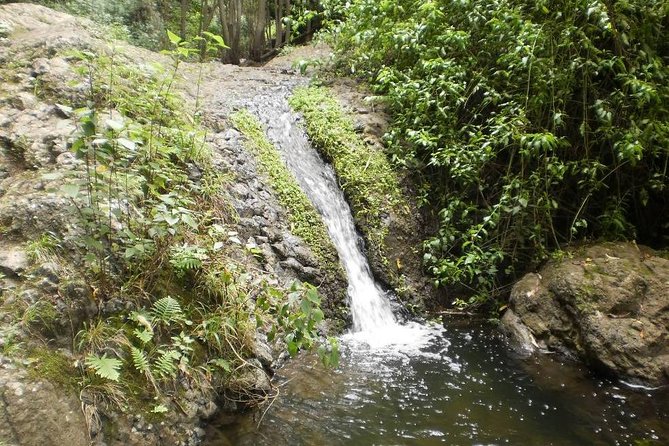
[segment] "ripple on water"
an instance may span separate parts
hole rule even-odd
[[[236,424],[218,429],[219,438],[224,434],[230,443],[212,441],[208,446],[237,445],[420,445],[459,444],[614,445],[634,445],[640,439],[657,440],[669,438],[669,405],[666,391],[637,392],[624,386],[592,379],[580,368],[544,357],[522,360],[511,355],[493,327],[483,322],[455,323],[445,332],[441,326],[412,327],[392,340],[414,339],[419,342],[378,343],[364,336],[348,335],[343,337],[341,367],[335,371],[322,368],[313,355],[305,355],[290,362],[280,371],[277,381],[281,388],[281,395],[268,411],[260,427],[252,416],[240,419]]]

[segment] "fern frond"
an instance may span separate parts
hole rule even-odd
[[[184,313],[178,301],[170,296],[168,296],[158,300],[153,304],[152,313],[155,318],[169,324],[171,322],[180,321],[184,319]]]
[[[117,382],[119,381],[120,375],[119,371],[122,363],[119,359],[113,358],[109,358],[104,355],[100,357],[96,355],[88,355],[85,360],[85,364],[95,372],[95,374],[102,378]]]
[[[146,373],[150,373],[150,365],[146,353],[138,348],[131,345],[131,355],[133,360],[133,364],[136,369],[141,372]]]
[[[177,369],[176,361],[180,360],[181,354],[174,350],[158,350],[159,356],[155,363],[155,373],[157,373],[159,377],[164,378],[172,378],[176,377]]]
[[[145,329],[144,330],[134,329],[133,334],[140,340],[142,344],[146,344],[152,340],[153,338],[154,333]]]

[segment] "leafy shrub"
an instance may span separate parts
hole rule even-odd
[[[425,244],[425,262],[437,285],[461,284],[477,291],[472,304],[479,303],[530,266],[544,260],[550,250],[584,237],[636,238],[656,246],[667,243],[667,221],[653,217],[669,213],[667,165],[669,157],[669,43],[664,36],[669,20],[669,4],[660,0],[622,0],[607,2],[596,0],[472,0],[468,1],[358,0],[350,3],[334,2],[347,20],[336,29],[340,67],[365,79],[385,98],[394,117],[394,127],[387,136],[390,157],[397,163],[415,170],[422,178],[424,202],[435,211],[439,229]]]

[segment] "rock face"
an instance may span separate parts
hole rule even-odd
[[[63,350],[67,359],[58,375],[79,374],[72,349],[73,337],[85,323],[90,326],[98,317],[128,311],[128,302],[115,297],[105,301],[94,296],[95,289],[79,273],[84,266],[75,241],[83,234],[70,198],[60,188],[77,176],[84,163],[71,152],[77,129],[75,109],[85,104],[89,88],[75,68],[77,60],[68,54],[74,50],[105,54],[111,49],[103,33],[91,22],[31,4],[13,3],[0,6],[0,445],[66,444],[149,445],[199,445],[204,431],[198,426],[220,409],[234,411],[244,407],[237,394],[267,395],[273,390],[269,378],[276,352],[260,338],[250,348],[246,369],[234,386],[221,376],[212,381],[212,389],[181,387],[179,408],[164,415],[159,422],[139,414],[126,415],[112,405],[101,404],[96,393],[50,383],[51,376],[41,375],[30,357],[35,344],[49,354]],[[206,76],[201,87],[196,81],[200,67],[184,63],[176,86],[188,106],[196,92],[210,94],[201,111],[218,172],[229,177],[230,244],[238,245],[238,262],[249,267],[251,275],[273,286],[283,286],[298,279],[319,285],[326,314],[338,316],[343,312],[346,284],[342,277],[327,281],[323,269],[305,242],[291,232],[286,209],[281,207],[270,184],[258,174],[252,154],[247,151],[241,134],[230,128],[227,118],[233,107],[248,108],[249,97],[257,96],[256,85],[294,84],[294,76],[272,69],[232,67],[214,63],[204,65]],[[117,41],[113,44],[119,63],[151,71],[153,62],[169,65],[167,57]],[[202,172],[193,164],[186,173],[195,181],[201,180]],[[229,89],[223,90],[221,79],[226,79]],[[234,393],[229,397],[218,393],[226,390]]]
[[[577,356],[595,371],[612,376],[656,386],[669,384],[669,260],[657,256],[652,250],[629,243],[594,245],[563,261],[549,264],[538,274],[528,274],[513,287],[509,309],[502,319],[502,325],[515,345],[525,352],[548,350]]]
[[[0,444],[22,445],[35,444],[56,446],[66,444],[73,446],[84,446],[90,444],[88,436],[88,428],[79,399],[57,389],[50,382],[30,380],[25,372],[17,368],[0,356]]]

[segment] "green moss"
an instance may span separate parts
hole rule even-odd
[[[53,384],[72,389],[78,388],[79,382],[81,375],[74,367],[72,360],[60,352],[44,347],[35,347],[29,353],[29,359],[33,361],[29,372],[31,376],[36,379],[45,379]]]
[[[384,220],[387,216],[402,215],[406,210],[401,193],[400,181],[383,152],[369,148],[355,131],[353,123],[329,89],[320,86],[296,89],[290,101],[292,107],[303,114],[306,120],[306,130],[312,142],[325,157],[332,162],[355,217],[372,249],[384,258],[384,241],[388,230]]]
[[[335,249],[329,241],[327,230],[319,214],[300,187],[296,179],[285,165],[279,153],[267,138],[258,120],[246,110],[235,113],[232,117],[232,122],[247,138],[246,146],[255,156],[262,174],[268,178],[277,195],[278,200],[287,211],[293,233],[304,240],[321,262],[326,270],[333,273],[340,270]]]

